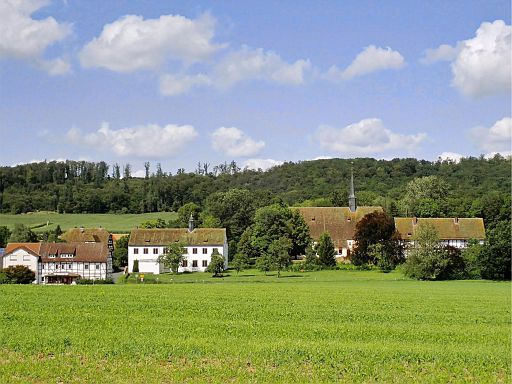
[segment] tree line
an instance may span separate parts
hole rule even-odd
[[[203,207],[209,196],[216,192],[225,192],[231,189],[246,189],[253,193],[278,199],[290,206],[346,206],[348,185],[352,163],[355,171],[356,188],[359,205],[376,205],[384,207],[393,216],[450,217],[484,216],[489,206],[500,204],[510,191],[510,160],[497,155],[493,159],[477,158],[462,159],[459,163],[447,161],[430,161],[410,159],[377,160],[369,158],[347,159],[333,159],[298,162],[288,162],[265,171],[259,170],[241,169],[234,161],[213,166],[207,163],[199,163],[192,173],[180,168],[174,175],[163,171],[160,164],[145,163],[145,177],[133,178],[131,164],[108,164],[104,162],[67,161],[63,162],[52,161],[7,167],[0,167],[0,212],[14,214],[40,210],[57,211],[63,213],[138,213],[168,211],[176,211],[185,204],[191,202]],[[407,194],[410,181],[430,177],[418,185]]]

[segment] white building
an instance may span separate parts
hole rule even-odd
[[[19,265],[25,266],[32,270],[35,274],[35,279],[33,283],[38,283],[42,280],[39,272],[40,252],[42,243],[8,243],[5,249],[5,251],[2,257],[2,268],[6,268]]]
[[[167,247],[171,244],[181,242],[184,246],[184,252],[185,258],[178,270],[180,272],[188,271],[192,272],[196,271],[201,272],[205,271],[211,260],[212,251],[216,250],[224,257],[226,269],[228,264],[228,248],[225,228],[198,228],[194,229],[192,220],[188,228],[158,229],[136,229],[131,231],[128,249],[128,269],[131,274],[133,271],[134,260],[138,260],[138,264],[139,272],[158,274],[170,271],[157,261],[159,256],[165,254]]]
[[[107,243],[8,243],[3,259],[4,267],[18,265],[22,265],[26,266],[36,273],[36,278],[34,283],[40,283],[44,284],[58,283],[69,284],[73,282],[77,279],[89,279],[93,280],[110,278],[112,275],[112,266],[111,253]]]
[[[112,260],[110,250],[107,243],[44,243],[41,248],[41,257],[39,265],[39,273],[42,283],[60,283],[69,284],[78,279],[83,279],[94,280],[112,278]]]

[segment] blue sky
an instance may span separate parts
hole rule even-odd
[[[144,162],[161,163],[164,170],[173,172],[182,167],[193,171],[198,161],[214,164],[235,159],[239,165],[264,168],[283,161],[296,161],[327,157],[414,157],[432,160],[442,157],[475,156],[494,153],[511,154],[511,29],[509,1],[342,1],[86,1],[4,0],[0,4],[0,99],[1,165],[9,165],[37,160],[70,159],[130,163],[135,171],[141,171]]]

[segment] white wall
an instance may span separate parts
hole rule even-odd
[[[3,256],[3,268],[6,268],[10,266],[22,265],[27,267],[33,271],[36,275],[34,283],[40,283],[40,277],[38,271],[38,260],[39,258],[29,253],[23,249],[16,249],[12,253]]]
[[[40,271],[41,281],[46,284],[46,275],[56,275],[65,276],[71,273],[80,275],[84,279],[96,280],[99,279],[105,279],[111,276],[111,271],[108,267],[107,263],[100,263],[78,262],[73,261],[60,261],[40,263]]]
[[[139,260],[139,273],[149,273],[158,274],[169,271],[157,262],[158,256],[164,254],[165,246],[128,246],[128,269],[129,273],[133,273],[133,263],[135,259]],[[187,267],[180,267],[178,271],[182,272],[186,271],[191,272],[203,272],[207,269],[203,265],[203,261],[206,261],[206,265],[210,264],[212,251],[215,247],[220,254],[224,256],[226,268],[227,266],[227,241],[222,245],[193,246],[195,245],[185,247],[187,251],[185,259],[187,263]],[[197,261],[197,267],[193,267],[193,262]],[[138,249],[138,254],[135,253],[135,249]],[[147,249],[147,253],[144,253],[144,249]],[[195,248],[197,253],[193,253]],[[154,249],[156,249],[156,253],[154,253]]]

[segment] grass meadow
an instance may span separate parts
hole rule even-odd
[[[12,214],[0,214],[0,225],[4,225],[12,229],[16,223],[20,223],[30,227],[36,232],[40,232],[50,230],[54,230],[58,224],[63,231],[79,226],[87,228],[96,228],[101,226],[113,233],[127,233],[145,221],[161,218],[167,221],[178,218],[176,212],[163,212],[139,214],[61,214],[54,212],[33,212],[33,213],[10,215]]]
[[[280,278],[250,270],[222,278],[211,278],[209,274],[194,273],[173,277],[166,275],[158,277],[169,284],[143,284],[139,283],[93,286],[0,286],[0,383],[223,383],[358,382],[438,382],[511,383],[511,283],[482,281],[422,282],[405,279],[399,272],[385,274],[374,271],[324,271],[308,273],[286,273]]]

